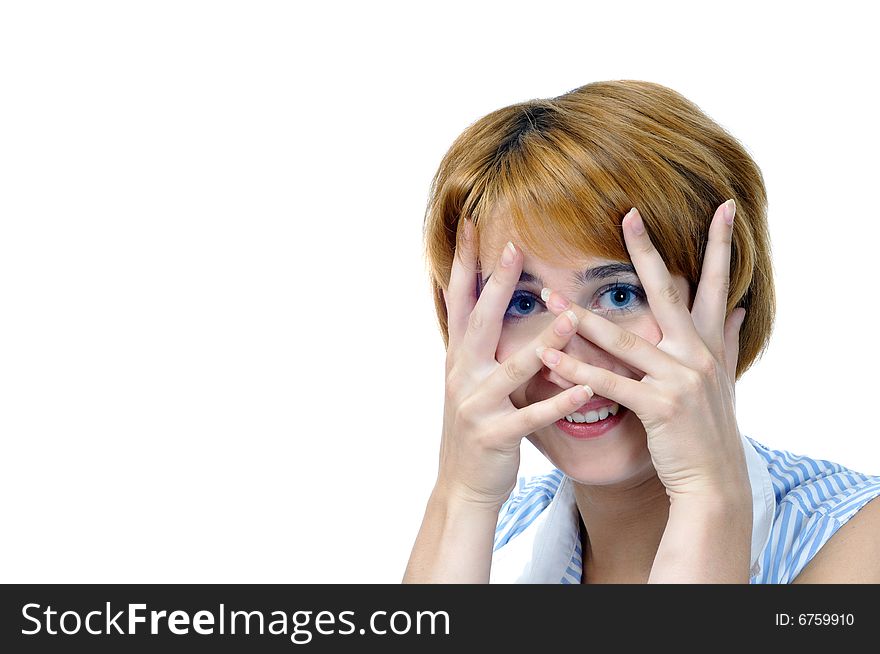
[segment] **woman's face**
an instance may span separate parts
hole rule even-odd
[[[556,262],[537,259],[518,243],[514,235],[496,230],[486,230],[481,237],[482,280],[486,280],[494,268],[507,241],[511,240],[524,255],[523,273],[507,309],[496,355],[497,362],[502,362],[521,348],[527,347],[553,320],[555,315],[546,308],[540,296],[543,286],[561,292],[570,300],[656,345],[663,336],[649,306],[641,283],[634,270],[600,271],[601,277],[586,279],[585,271],[608,264],[630,263],[594,258],[581,258],[575,267],[561,266]],[[597,438],[577,439],[552,424],[527,436],[528,440],[555,466],[580,483],[594,485],[619,484],[636,484],[654,474],[644,428],[635,413],[622,409],[622,419],[614,427]],[[645,373],[626,364],[576,333],[562,350],[580,361],[609,370],[624,377],[641,380]],[[552,397],[571,385],[544,366],[537,374],[511,394],[511,401],[518,408]],[[679,275],[672,277],[690,307],[692,300],[687,280]]]

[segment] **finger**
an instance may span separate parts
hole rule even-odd
[[[502,362],[498,366],[488,377],[483,385],[482,393],[487,407],[496,405],[499,400],[508,396],[537,373],[544,366],[535,351],[540,347],[564,347],[577,331],[577,316],[573,313],[564,313],[555,318],[537,337]]]
[[[550,369],[547,374],[547,379],[552,383],[560,387],[561,389],[566,390],[570,388],[575,385],[575,384],[565,379]]]
[[[477,263],[473,245],[473,226],[470,219],[464,219],[462,227],[462,235],[454,257],[448,289],[443,293],[447,308],[449,339],[450,345],[460,342],[466,331],[469,317],[476,303],[476,285]]]
[[[653,407],[652,395],[648,386],[638,381],[624,377],[604,368],[584,363],[557,349],[547,348],[541,354],[542,362],[556,373],[579,385],[588,385],[595,393],[619,403],[630,409],[639,415],[648,415]]]
[[[643,218],[634,206],[623,219],[625,241],[639,278],[645,290],[650,308],[659,325],[664,337],[685,342],[698,336],[688,309],[687,299],[678,289],[661,256],[654,246],[644,226]]]
[[[682,365],[672,356],[636,334],[622,328],[613,322],[570,301],[559,292],[544,288],[540,294],[550,312],[557,314],[565,310],[572,310],[578,318],[577,332],[586,339],[625,363],[658,379],[664,379],[676,375]]]
[[[519,281],[523,260],[521,252],[509,241],[503,248],[494,270],[489,273],[468,321],[468,326],[461,348],[478,361],[494,361],[503,324],[504,317],[509,307],[512,295]]]
[[[498,420],[497,427],[500,432],[521,438],[537,430],[552,424],[585,404],[593,395],[592,390],[585,389],[583,385],[576,385],[570,389],[562,391],[553,397],[529,405],[523,408],[507,414]]]
[[[730,282],[731,248],[733,230],[732,223],[736,208],[734,199],[731,199],[718,207],[713,217],[709,232],[709,237],[702,266],[700,279],[691,312],[694,325],[706,344],[713,352],[718,350],[724,338],[724,328]]]
[[[739,347],[739,338],[742,324],[743,324],[746,312],[745,308],[739,307],[734,310],[726,322],[724,328],[724,341],[726,366],[731,383],[736,383],[736,369],[738,361]]]

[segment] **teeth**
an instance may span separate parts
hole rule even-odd
[[[616,403],[612,405],[600,408],[598,411],[590,411],[585,414],[575,412],[564,417],[568,422],[585,423],[592,423],[605,419],[610,415],[615,416],[619,410],[619,404]]]

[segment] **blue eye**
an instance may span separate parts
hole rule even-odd
[[[599,307],[591,310],[601,314],[616,314],[635,311],[646,303],[646,296],[643,289],[635,285],[617,282],[596,292],[599,299]],[[516,290],[513,294],[504,317],[504,322],[514,322],[543,311],[544,307],[542,300],[536,294],[522,290]],[[609,303],[601,302],[606,296]]]
[[[598,292],[600,299],[606,296],[608,296],[611,303],[610,306],[600,306],[601,310],[611,313],[623,311],[632,311],[643,304],[646,298],[644,292],[640,287],[629,284],[617,283]],[[633,297],[636,301],[632,302]]]
[[[504,321],[515,321],[531,314],[538,308],[543,305],[542,301],[534,294],[526,291],[518,290],[514,292],[504,317]]]

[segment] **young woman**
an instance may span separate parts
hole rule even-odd
[[[771,449],[739,432],[735,412],[735,383],[767,346],[776,310],[762,173],[741,144],[680,94],[661,85],[637,81],[591,83],[552,99],[528,101],[495,111],[470,126],[452,145],[435,176],[425,224],[426,247],[441,330],[447,346],[445,409],[438,474],[403,582],[506,583],[701,583],[880,582],[880,501],[880,477],[861,474],[834,463]],[[522,438],[527,438],[556,467],[552,473],[517,482]]]

